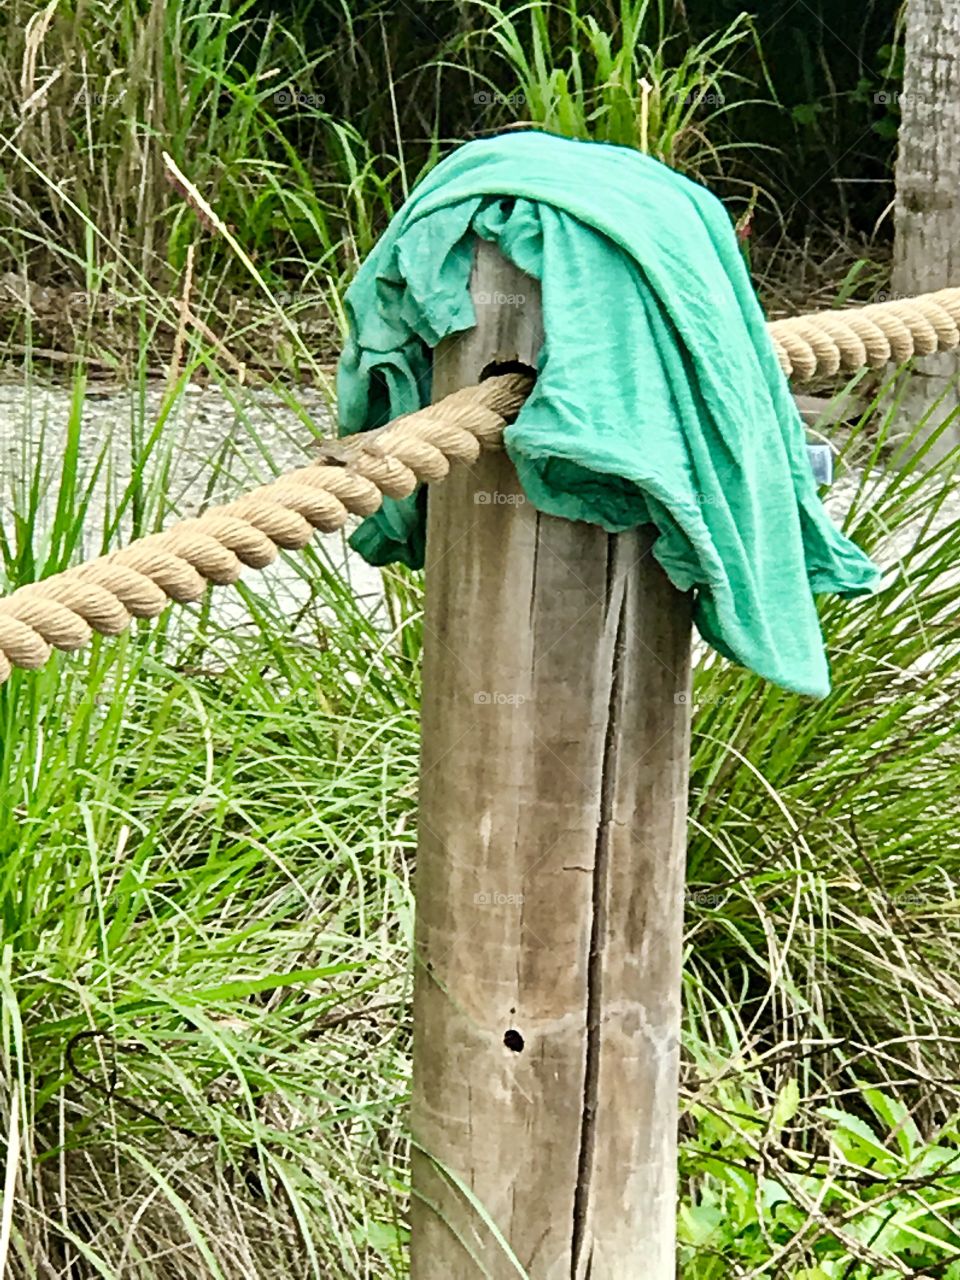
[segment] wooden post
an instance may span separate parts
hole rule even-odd
[[[674,590],[650,554],[650,530],[611,537],[598,527],[540,515],[525,501],[507,455],[497,452],[457,471],[429,493],[414,1024],[412,1266],[413,1279],[674,1280],[677,1084],[689,727],[689,598]],[[492,360],[534,361],[541,342],[538,287],[486,244],[479,244],[472,285],[478,325],[437,351],[433,389],[437,398],[475,380]]]

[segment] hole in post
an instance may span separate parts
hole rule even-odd
[[[522,1035],[516,1030],[511,1028],[506,1031],[503,1038],[504,1046],[515,1052],[521,1052],[524,1047],[524,1041]]]
[[[506,359],[504,360],[493,360],[484,367],[479,376],[480,382],[492,377],[513,373],[523,374],[535,381],[537,377],[537,371],[533,366],[518,359]]]

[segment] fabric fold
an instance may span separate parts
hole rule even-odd
[[[829,674],[813,593],[829,591],[851,596],[875,590],[880,572],[828,519],[808,466],[803,426],[779,366],[726,210],[706,189],[633,150],[530,131],[466,144],[437,166],[413,192],[358,273],[345,298],[350,328],[337,379],[341,432],[369,429],[430,401],[430,349],[476,322],[468,286],[477,237],[489,241],[540,284],[545,339],[535,388],[504,441],[529,500],[543,512],[620,532],[652,521],[659,533],[652,552],[678,589],[694,592],[694,620],[703,638],[725,656],[788,688],[821,697],[829,691]],[[385,506],[362,524],[350,542],[371,563],[424,563],[424,507],[422,495]]]

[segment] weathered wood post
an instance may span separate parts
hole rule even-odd
[[[677,1078],[689,727],[689,599],[673,589],[649,553],[649,531],[611,537],[597,527],[539,515],[525,500],[505,453],[456,470],[429,494],[414,1023],[412,1273],[415,1280],[528,1277],[543,1280],[674,1280]],[[476,379],[492,360],[534,361],[541,339],[538,285],[481,243],[472,281],[477,327],[437,350],[434,387],[436,399]]]

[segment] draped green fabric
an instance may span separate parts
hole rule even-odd
[[[346,293],[350,332],[337,373],[341,432],[366,430],[430,402],[431,347],[475,324],[468,284],[477,236],[493,243],[520,269],[540,281],[545,336],[535,389],[504,440],[527,497],[541,511],[619,532],[650,522],[660,531],[652,552],[678,589],[694,591],[694,618],[701,635],[721,654],[788,688],[820,697],[829,691],[829,674],[813,593],[830,591],[850,596],[875,590],[879,571],[829,520],[810,472],[802,424],[772,346],[725,208],[705,189],[637,151],[531,131],[467,143],[429,172],[391,223]],[[356,530],[351,543],[371,563],[424,563],[423,493],[386,504]]]

